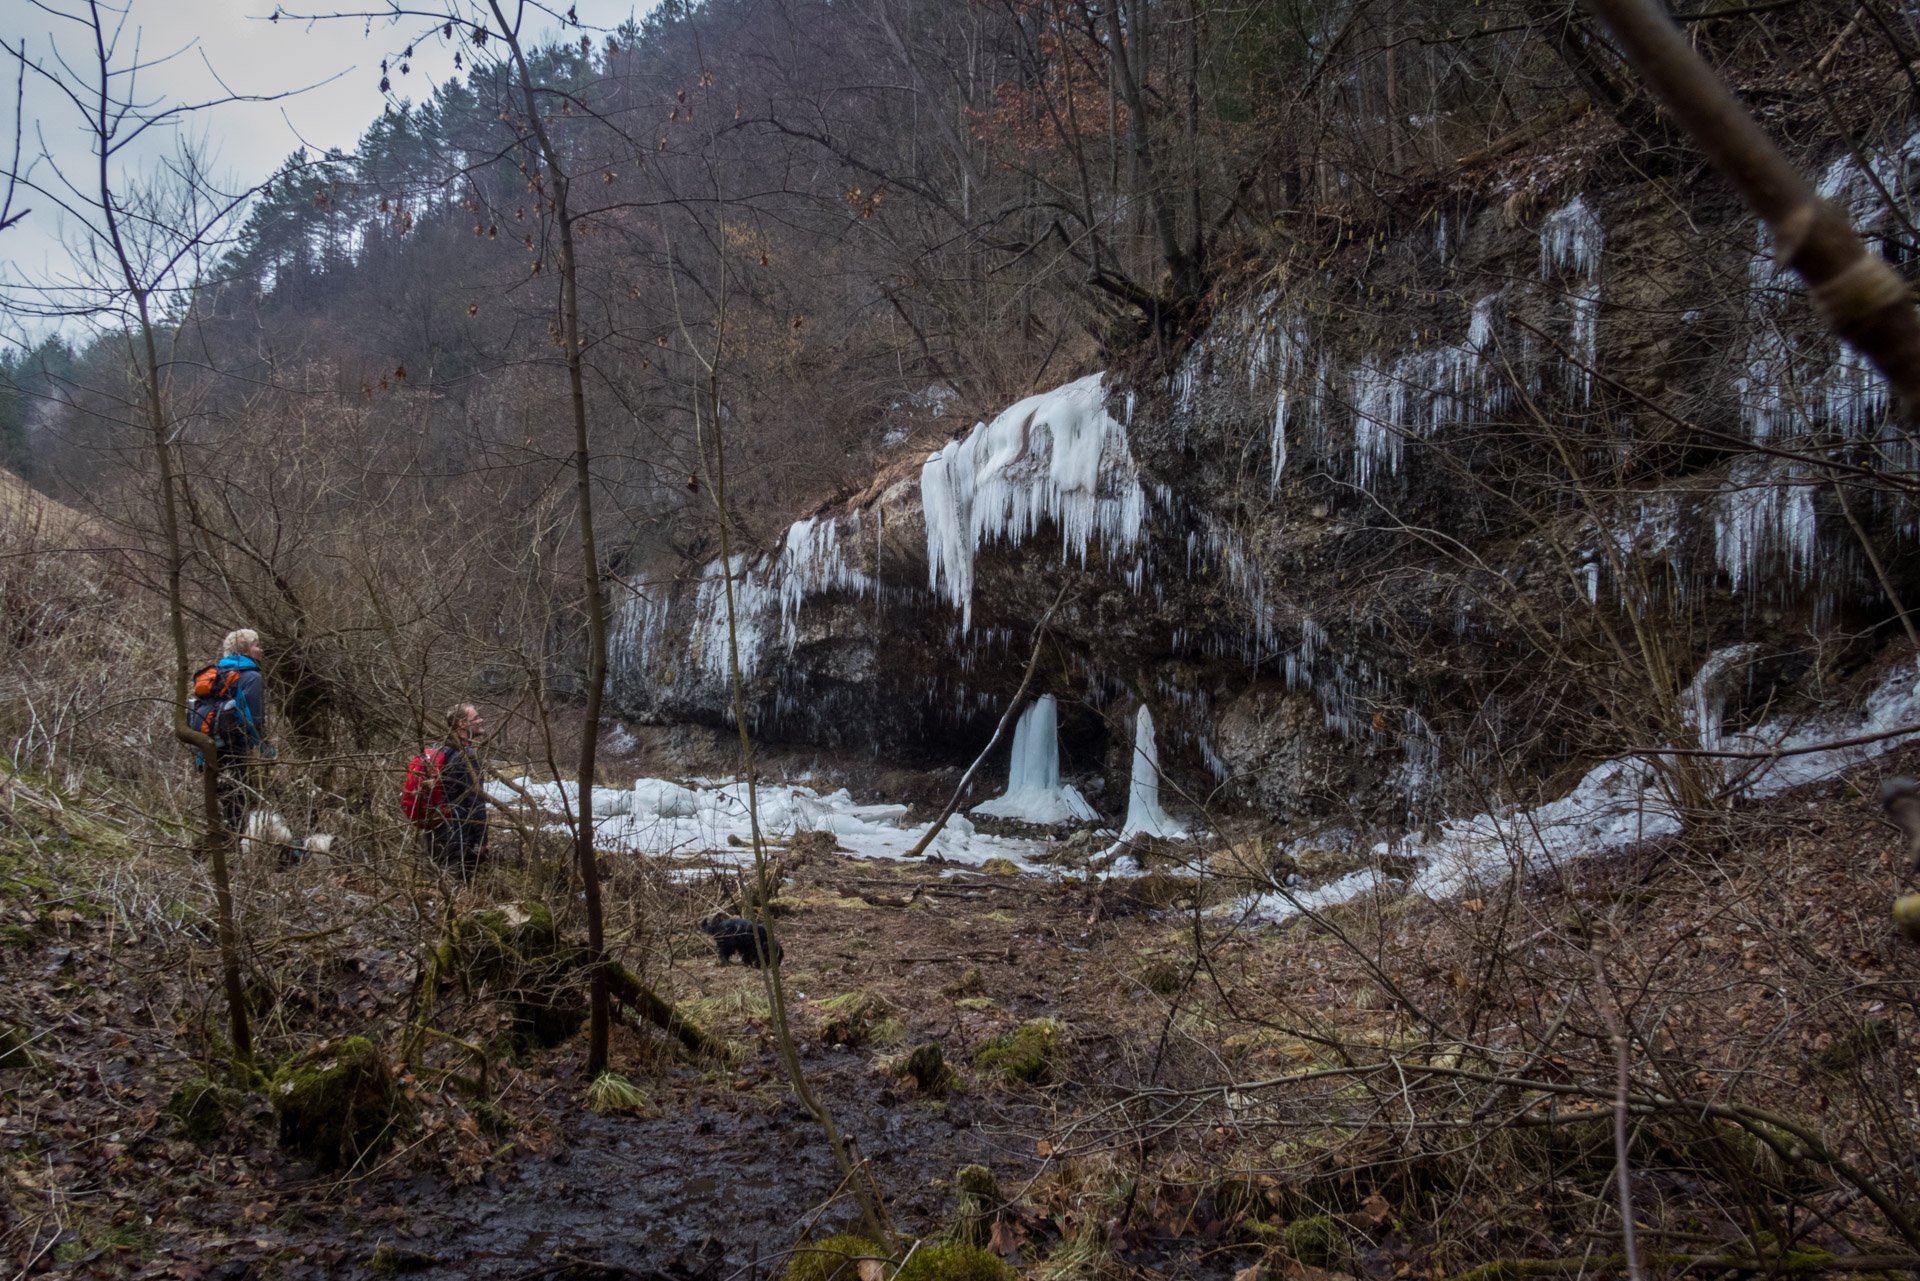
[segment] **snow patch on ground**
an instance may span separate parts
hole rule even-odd
[[[1422,864],[1401,886],[1405,891],[1438,901],[1496,885],[1512,876],[1550,869],[1570,859],[1604,852],[1680,831],[1680,819],[1649,762],[1631,760],[1610,762],[1593,769],[1567,796],[1532,809],[1510,807],[1443,823],[1435,840],[1405,842],[1398,852],[1418,858]],[[1920,663],[1901,663],[1869,696],[1863,709],[1831,712],[1790,722],[1773,722],[1749,731],[1721,734],[1715,724],[1711,734],[1721,751],[1782,752],[1920,725]],[[1901,736],[1851,746],[1759,760],[1718,759],[1715,764],[1725,784],[1746,798],[1761,798],[1836,775],[1911,740]],[[1250,896],[1220,910],[1247,918],[1280,921],[1343,903],[1384,883],[1379,872],[1366,868],[1309,890]],[[1710,657],[1707,666],[1717,676],[1725,665]]]

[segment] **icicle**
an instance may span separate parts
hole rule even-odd
[[[1789,577],[1801,581],[1811,572],[1818,531],[1810,481],[1795,466],[1770,459],[1745,459],[1734,465],[1714,502],[1714,530],[1717,562],[1728,574],[1733,592],[1762,579],[1765,557],[1777,555],[1784,559]]]

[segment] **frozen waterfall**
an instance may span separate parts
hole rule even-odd
[[[1127,816],[1121,834],[1122,841],[1137,835],[1174,839],[1187,836],[1186,824],[1163,811],[1159,801],[1160,779],[1154,721],[1148,708],[1143,705],[1138,711]]]
[[[1057,703],[1049,694],[1034,701],[1021,716],[1014,735],[1007,792],[974,808],[971,812],[1045,825],[1061,824],[1077,820],[1097,820],[1097,813],[1073,786],[1060,783],[1057,731]]]

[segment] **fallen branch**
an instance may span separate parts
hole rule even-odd
[[[718,1057],[724,1056],[724,1046],[706,1035],[694,1024],[683,1017],[674,1005],[666,1001],[624,967],[610,961],[606,968],[610,995],[679,1040],[692,1052]]]

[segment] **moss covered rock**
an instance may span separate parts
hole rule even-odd
[[[894,1276],[893,1281],[1015,1281],[1016,1274],[1010,1266],[997,1256],[980,1247],[959,1243],[922,1246],[914,1251]]]
[[[487,988],[496,994],[512,1015],[515,1038],[523,1044],[550,1048],[573,1036],[587,1016],[586,996],[578,977],[582,955],[562,942],[550,906],[538,901],[524,901],[472,914],[453,921],[436,957],[441,975],[458,978],[470,988]]]
[[[1030,1021],[1011,1032],[994,1037],[976,1056],[976,1065],[986,1071],[1000,1075],[1009,1081],[1040,1085],[1049,1083],[1057,1078],[1059,1051],[1059,1026],[1054,1020],[1042,1018]]]
[[[815,1242],[804,1242],[796,1246],[785,1273],[786,1281],[859,1281],[858,1264],[863,1257],[885,1259],[889,1254],[883,1247],[867,1239],[848,1234],[834,1236]]]
[[[204,1144],[222,1136],[245,1099],[243,1093],[200,1076],[183,1081],[175,1086],[162,1113],[173,1121],[173,1137]]]
[[[278,1115],[280,1144],[289,1153],[309,1159],[323,1169],[346,1168],[390,1145],[412,1121],[411,1109],[378,1047],[365,1038],[354,1037],[327,1044],[284,1065],[273,1079],[269,1093]]]

